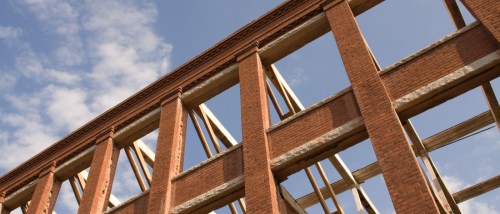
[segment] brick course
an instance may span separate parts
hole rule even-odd
[[[451,39],[439,45],[411,60],[387,72],[383,73],[381,77],[390,96],[393,101],[426,85],[472,62],[499,49],[495,44],[495,41],[484,27],[480,25],[476,25],[471,29],[457,37]]]
[[[129,201],[125,203],[127,204],[122,205],[111,211],[107,211],[111,214],[134,214],[143,213],[147,210],[148,204],[148,200],[149,194],[145,194],[133,200],[134,201]]]
[[[179,205],[189,200],[238,177],[243,174],[243,167],[242,163],[243,157],[243,149],[240,147],[216,159],[211,161],[205,165],[187,174],[175,179],[174,183],[176,187],[175,196],[175,205]]]

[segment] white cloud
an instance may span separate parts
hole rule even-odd
[[[297,68],[294,68],[292,73],[290,74],[289,81],[290,86],[293,87],[299,86],[303,81],[307,80],[307,76],[304,75],[304,69],[299,67],[295,67]]]
[[[56,82],[56,83],[60,83],[66,85],[72,85],[76,84],[81,81],[81,77],[78,75],[77,74],[63,71],[60,71],[52,69],[47,69],[46,72],[47,78]]]
[[[76,34],[79,28],[78,25],[78,20],[79,14],[77,10],[71,5],[69,1],[61,0],[22,0],[17,2],[25,6],[44,24],[43,27],[45,27],[48,32],[63,35],[69,35]]]
[[[54,36],[59,36],[52,42],[60,45],[52,51],[51,55],[53,56],[52,63],[64,66],[70,66],[79,65],[85,61],[85,55],[82,49],[83,47],[83,43],[80,36],[81,26],[79,19],[81,15],[79,10],[82,6],[79,1],[55,0],[22,0],[16,3],[27,8],[37,19],[47,34]],[[46,55],[50,55],[47,52]]]
[[[23,0],[15,4],[23,9],[22,12],[28,11],[32,14],[47,35],[53,37],[53,49],[39,51],[32,48],[30,42],[21,40],[24,30],[10,27],[0,27],[0,38],[17,38],[18,44],[10,47],[14,53],[15,65],[9,69],[13,72],[0,74],[0,80],[9,83],[2,85],[1,90],[21,83],[27,91],[22,93],[0,95],[0,99],[5,100],[10,108],[2,110],[0,143],[4,149],[6,156],[0,165],[0,169],[7,170],[17,165],[53,143],[58,139],[134,93],[143,87],[157,79],[168,70],[171,46],[155,33],[154,27],[157,17],[155,5],[138,1],[75,1],[53,0]]]
[[[14,76],[8,73],[1,71],[0,72],[0,83],[3,83],[1,84],[0,85],[0,90],[6,89],[11,87],[12,86],[16,84],[17,78]]]
[[[18,28],[16,28],[8,26],[0,26],[0,39],[16,39],[21,36],[22,36],[23,32],[22,29]]]
[[[476,200],[472,199],[470,200],[469,200],[459,204],[460,211],[464,214],[479,214],[477,213],[484,214],[500,214],[500,210],[497,206],[488,204],[487,203],[475,201]]]
[[[118,86],[114,88],[111,85],[110,87],[107,91],[103,90],[102,91],[98,96],[94,97],[94,99],[90,107],[95,111],[103,111],[106,109],[115,105],[121,101],[128,97],[128,95],[132,94],[134,91],[132,88],[128,89],[127,88],[122,86],[122,87]]]
[[[28,115],[30,116],[22,115],[12,115],[7,118],[8,122],[13,123],[18,127],[16,131],[8,136],[8,138],[1,139],[2,149],[3,154],[0,164],[0,168],[10,168],[31,157],[57,140],[55,136],[51,134],[52,129],[41,124],[36,115]]]
[[[464,181],[458,178],[451,176],[442,176],[443,181],[450,192],[456,192],[461,190],[467,186]]]
[[[45,97],[47,97],[46,101],[47,105],[46,110],[47,114],[51,119],[53,126],[59,130],[71,131],[77,128],[86,122],[92,119],[94,115],[89,109],[85,103],[87,97],[87,93],[82,90],[77,88],[73,89],[66,88],[62,87],[58,87],[50,85],[45,89],[44,93],[46,93]]]
[[[479,140],[488,142],[494,144],[487,148],[489,151],[494,150],[500,150],[500,133],[498,128],[497,127],[493,127],[493,128],[486,131],[479,135]],[[476,148],[477,151],[475,152],[480,153],[485,151],[480,150],[480,148]],[[495,126],[497,125],[492,124]]]
[[[54,52],[54,56],[59,64],[65,66],[74,66],[79,65],[84,62],[84,57],[80,50],[81,45],[82,44],[77,41],[79,43],[69,45],[67,44],[61,46],[57,48]]]
[[[101,1],[43,0],[22,0],[13,4],[21,8],[20,12],[32,14],[42,30],[43,36],[50,36],[52,43],[46,45],[51,49],[41,49],[28,41],[22,35],[33,31],[4,27],[0,29],[0,38],[15,38],[16,44],[9,46],[15,60],[13,67],[7,67],[10,73],[1,73],[0,80],[8,80],[10,85],[1,85],[2,92],[8,87],[12,89],[19,85],[24,91],[0,95],[0,100],[5,101],[7,105],[2,107],[0,122],[0,145],[4,154],[0,166],[1,174],[23,162],[77,128],[157,79],[169,69],[169,58],[172,47],[157,35],[153,26],[157,19],[157,11],[155,5],[141,1]],[[122,166],[128,168],[116,175],[114,188],[124,190],[118,192],[119,196],[131,195],[122,186],[138,185],[128,163],[122,161]],[[67,185],[63,185],[60,196],[61,206],[71,212],[76,211],[75,203],[68,203],[75,198]]]
[[[32,51],[28,44],[27,46],[24,46],[22,51],[19,55],[15,57],[15,63],[17,71],[25,76],[29,78],[32,77],[42,74],[44,70],[44,67],[41,60],[39,55]]]

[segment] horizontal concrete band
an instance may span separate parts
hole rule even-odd
[[[220,195],[224,194],[228,194],[235,190],[243,187],[244,179],[243,175],[238,177],[232,180],[214,188],[198,196],[175,207],[172,211],[172,213],[183,213],[188,210],[193,209],[193,207],[198,207],[199,205],[200,204],[208,202],[215,198],[220,197]]]

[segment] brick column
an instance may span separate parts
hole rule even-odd
[[[356,98],[381,169],[395,208],[398,213],[439,213],[437,206],[414,153],[405,134],[401,123],[383,83],[380,77],[359,29],[354,16],[347,1],[339,0],[332,2],[324,7],[327,17],[335,38]]]
[[[172,179],[181,172],[182,168],[184,144],[185,146],[185,138],[187,113],[183,106],[180,97],[181,93],[180,90],[175,93],[168,96],[162,103],[158,138],[156,150],[156,156],[152,178],[151,188],[149,195],[147,212],[152,214],[161,213],[170,213],[170,212],[174,205],[173,200],[174,193]]]
[[[5,214],[9,213],[9,212],[4,205],[6,193],[5,192],[1,192],[3,193],[0,193],[0,214]]]
[[[55,172],[55,162],[49,167],[42,170],[39,175],[39,179],[28,209],[28,214],[36,214],[45,213],[52,214],[54,207],[62,182],[57,179],[54,174]]]
[[[241,105],[242,128],[244,168],[245,193],[247,205],[247,213],[251,214],[256,213],[279,213],[279,206],[276,185],[270,165],[270,154],[266,131],[270,125],[269,111],[265,86],[265,77],[262,66],[257,47],[238,55]]]
[[[494,37],[497,41],[500,41],[500,0],[461,0],[464,5],[478,21],[482,23]]]
[[[93,157],[86,185],[78,212],[80,214],[89,214],[100,213],[106,210],[110,196],[120,150],[114,145],[113,138],[114,129],[110,129],[109,131],[96,138],[96,148]]]

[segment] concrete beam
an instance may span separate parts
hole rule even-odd
[[[175,207],[172,211],[173,214],[188,213],[192,213],[196,211],[198,213],[207,213],[218,208],[223,206],[230,202],[234,201],[234,198],[239,198],[244,197],[243,180],[244,182],[243,175],[228,182],[214,188],[208,191],[203,194],[198,196]]]
[[[158,108],[138,119],[129,125],[117,131],[113,138],[118,146],[123,147],[121,148],[128,146],[135,141],[138,140],[144,136],[157,129],[158,129],[159,125],[160,116],[161,108]]]
[[[182,94],[181,98],[184,104],[190,107],[197,106],[205,102],[211,98],[235,85],[239,82],[238,70],[238,66],[236,63],[229,66],[220,72],[206,80],[205,80],[198,84],[194,87],[187,91]]]

